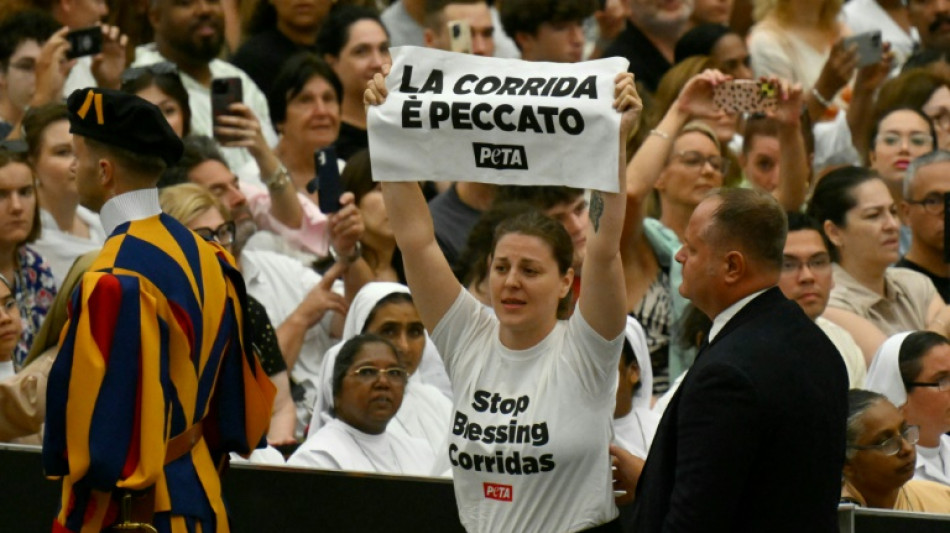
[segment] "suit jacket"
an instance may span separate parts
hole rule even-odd
[[[227,532],[228,528],[216,463],[230,451],[248,454],[265,438],[275,390],[250,349],[245,349],[243,330],[243,282],[225,251],[208,243],[167,215],[162,214],[121,224],[110,237],[72,295],[69,316],[61,346],[49,376],[43,455],[46,475],[63,477],[62,502],[53,531],[98,531],[115,520],[117,510],[111,494],[116,489],[139,490],[155,487],[155,523],[160,531],[181,532],[200,524],[203,531]],[[203,432],[193,449],[165,465],[167,442],[201,421]]]
[[[633,511],[634,532],[643,533],[663,531],[837,532],[836,512],[844,457],[848,383],[846,369],[834,345],[795,302],[787,300],[778,288],[772,288],[750,301],[700,353],[661,420],[639,483]]]

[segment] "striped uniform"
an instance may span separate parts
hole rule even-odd
[[[242,343],[244,285],[227,252],[208,244],[168,215],[162,214],[120,225],[106,242],[101,252],[72,295],[70,318],[62,337],[60,351],[49,377],[43,464],[48,476],[63,477],[62,502],[53,532],[96,532],[116,519],[118,510],[111,493],[114,488],[136,490],[155,486],[155,523],[160,532],[227,532],[229,528],[216,466],[231,450],[245,455],[262,443],[269,423],[274,390],[255,356]],[[204,437],[184,456],[164,466],[167,441],[202,420]]]

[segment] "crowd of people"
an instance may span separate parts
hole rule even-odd
[[[932,0],[203,0],[13,0],[0,13],[0,441],[43,444],[46,475],[64,477],[58,532],[115,523],[120,502],[154,486],[146,519],[165,532],[227,527],[215,469],[224,461],[453,479],[461,524],[471,531],[835,530],[838,501],[878,508],[950,513],[950,254],[945,248],[950,188],[950,2]],[[569,64],[617,56],[629,60],[629,73],[617,73],[612,101],[619,120],[616,193],[549,185],[497,185],[472,181],[394,182],[374,173],[367,116],[389,96],[390,47],[409,45],[457,51],[456,21],[466,23],[468,54]],[[773,103],[762,110],[738,113],[719,105],[716,92],[738,80],[755,80]],[[325,212],[315,180],[321,152],[335,155],[343,192],[335,212]],[[212,112],[221,78],[241,87],[224,114]],[[75,57],[75,32],[97,32],[93,53]],[[852,37],[879,31],[877,55],[868,59]]]

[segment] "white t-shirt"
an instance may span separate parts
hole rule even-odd
[[[638,457],[645,459],[649,452],[650,446],[655,435],[661,415],[647,408],[633,408],[627,415],[612,422],[615,434],[613,442]]]
[[[434,463],[434,456],[425,441],[407,436],[401,433],[391,431],[389,427],[384,433],[377,435],[364,433],[337,419],[332,419],[298,448],[286,463],[291,466],[297,466],[326,469],[423,476],[429,475]]]
[[[461,522],[468,531],[566,532],[587,529],[613,520],[618,514],[613,497],[608,446],[612,438],[611,419],[614,408],[618,366],[623,336],[608,341],[596,333],[577,311],[569,321],[559,321],[551,333],[537,345],[521,352],[504,348],[499,339],[497,318],[464,289],[434,330],[431,336],[443,357],[455,392],[453,417],[448,446]]]

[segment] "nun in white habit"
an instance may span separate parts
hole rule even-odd
[[[434,454],[441,455],[447,453],[446,443],[452,417],[452,402],[435,386],[422,380],[421,369],[429,360],[435,368],[429,375],[445,374],[441,359],[434,345],[429,339],[413,306],[412,311],[419,332],[423,337],[424,347],[421,351],[421,361],[416,349],[409,347],[403,355],[411,375],[406,386],[402,406],[390,424],[391,430],[425,440]],[[408,302],[409,289],[404,285],[388,282],[373,282],[365,285],[354,298],[346,318],[343,333],[343,342],[361,333],[375,333],[387,337],[384,331],[367,331],[371,314],[375,322],[382,308],[381,301],[393,300],[394,293],[405,296],[395,300],[396,304]],[[332,370],[342,342],[329,349],[324,357],[320,384],[308,433],[308,438],[332,418],[331,410],[333,405]]]
[[[641,326],[636,319],[628,316],[625,332],[625,341],[620,363],[618,391],[613,423],[614,431],[614,443],[641,458],[646,458],[660,419],[660,415],[651,410],[652,390],[652,370],[645,335]],[[639,370],[634,369],[631,354]],[[640,375],[636,381],[636,373]],[[632,388],[632,398],[629,396]]]
[[[423,476],[432,472],[435,456],[425,441],[392,430],[393,420],[401,405],[408,380],[406,368],[397,348],[385,338],[372,334],[359,334],[349,340],[337,351],[331,377],[334,417],[329,420],[296,451],[288,461],[288,465],[337,470]]]
[[[888,338],[877,351],[868,370],[865,388],[883,394],[902,411],[909,424],[920,425],[920,440],[916,446],[917,456],[915,479],[923,479],[950,485],[950,437],[945,434],[950,428],[947,414],[950,401],[950,391],[939,391],[937,387],[928,385],[913,386],[909,395],[905,383],[920,383],[927,378],[925,371],[916,376],[901,376],[900,360],[905,360],[905,372],[908,363],[918,359],[917,367],[922,369],[927,357],[950,359],[950,342],[938,334],[927,331],[899,333]],[[940,416],[923,416],[927,411],[934,412],[940,410]],[[935,409],[934,402],[943,402],[943,409]]]

